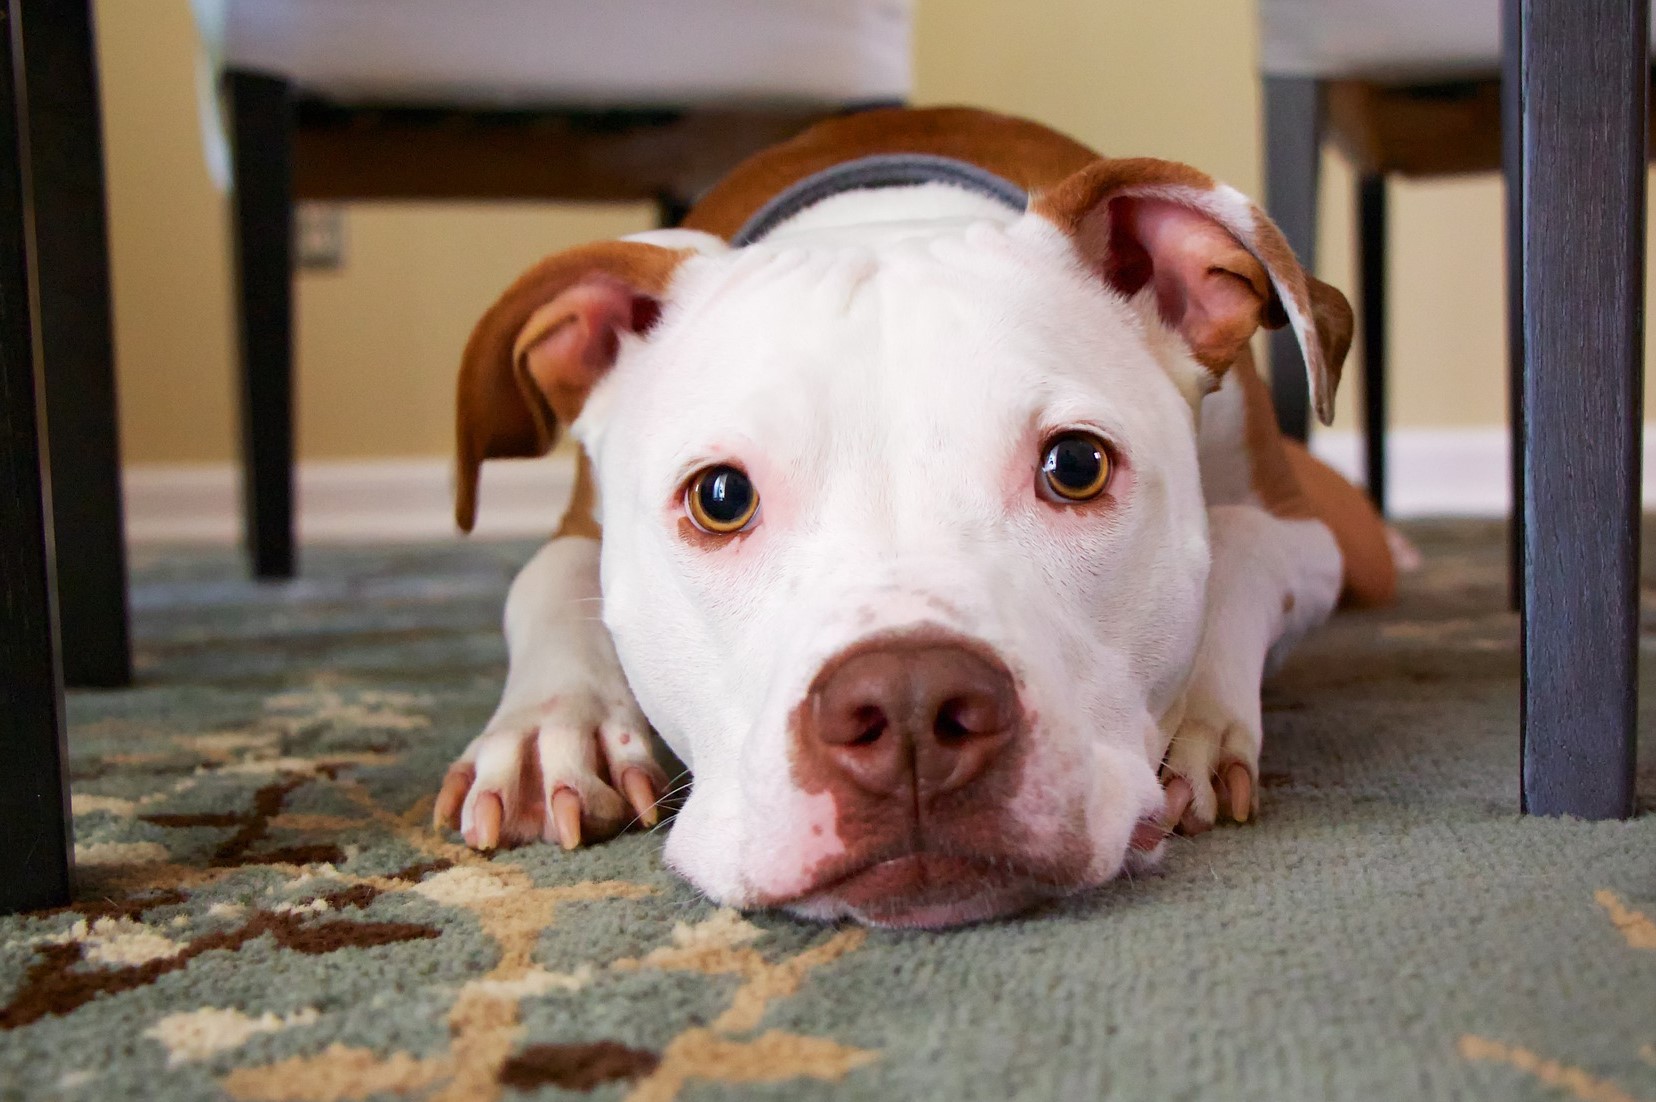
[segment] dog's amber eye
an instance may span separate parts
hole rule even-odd
[[[1042,482],[1060,500],[1074,502],[1091,500],[1103,492],[1110,481],[1112,465],[1108,448],[1101,439],[1089,433],[1076,431],[1064,433],[1049,441],[1044,450],[1040,472]]]
[[[702,470],[691,479],[686,492],[686,505],[692,522],[699,528],[709,533],[723,535],[736,533],[748,525],[758,511],[759,495],[746,474],[739,469],[728,465],[717,465]]]

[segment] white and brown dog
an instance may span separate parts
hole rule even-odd
[[[504,614],[511,664],[500,708],[446,777],[434,813],[479,849],[543,839],[572,847],[654,819],[667,777],[651,753],[650,726],[693,771],[693,786],[666,839],[666,862],[717,902],[893,925],[942,926],[1006,913],[1039,899],[1093,887],[1159,854],[1167,824],[1194,831],[1256,813],[1263,671],[1340,601],[1384,602],[1396,584],[1386,528],[1358,491],[1280,435],[1247,346],[1260,325],[1293,327],[1325,422],[1352,327],[1344,297],[1304,273],[1274,225],[1241,194],[1180,163],[1103,157],[1040,125],[968,109],[874,111],[830,121],[741,165],[675,229],[570,249],[528,270],[481,320],[466,351],[459,388],[459,523],[469,529],[483,459],[544,454],[564,426],[584,447],[575,499],[559,531],[515,579]]]

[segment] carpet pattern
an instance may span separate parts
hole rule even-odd
[[[429,830],[430,802],[443,768],[489,715],[504,667],[498,623],[507,582],[532,549],[522,543],[311,551],[301,581],[280,588],[246,583],[227,553],[146,554],[134,567],[139,687],[69,696],[79,891],[71,908],[0,920],[0,1099],[215,1098],[301,1102],[365,1099],[981,1099],[1156,1098],[1301,1099],[1478,1097],[1650,1102],[1656,1090],[1656,771],[1642,770],[1643,817],[1625,824],[1523,819],[1516,814],[1516,618],[1504,610],[1502,531],[1489,525],[1441,524],[1413,529],[1428,559],[1394,610],[1344,615],[1314,637],[1268,689],[1262,819],[1174,845],[1163,870],[1014,920],[934,935],[827,928],[713,908],[660,866],[660,835],[638,834],[570,855],[542,845],[484,858]],[[1645,698],[1656,688],[1656,615],[1646,615]],[[1642,760],[1656,760],[1648,721]]]

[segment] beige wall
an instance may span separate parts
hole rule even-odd
[[[234,406],[225,204],[204,169],[196,114],[193,34],[186,0],[98,0],[124,450],[129,462],[219,462],[232,455]],[[920,0],[917,46],[918,102],[971,102],[1041,118],[1106,151],[1186,159],[1256,195],[1260,180],[1253,0]],[[341,272],[302,275],[298,289],[299,450],[302,458],[437,455],[450,451],[453,366],[470,324],[501,287],[534,259],[563,245],[646,227],[650,212],[639,208],[557,209],[523,206],[388,204],[349,209],[347,267]],[[1499,184],[1491,179],[1394,185],[1393,305],[1394,397],[1397,423],[1408,427],[1498,423],[1504,412]],[[1326,161],[1320,265],[1324,278],[1351,289],[1350,176],[1332,155]],[[1341,400],[1340,424],[1352,424],[1352,386]]]
[[[129,461],[218,459],[230,455],[233,425],[230,401],[229,260],[223,224],[223,204],[207,178],[201,155],[193,78],[193,33],[185,1],[110,0],[95,4],[102,92],[122,449]]]

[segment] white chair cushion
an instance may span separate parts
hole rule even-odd
[[[912,0],[196,0],[198,9],[219,4],[218,18],[200,19],[209,35],[219,23],[223,64],[286,75],[299,89],[345,102],[485,106],[683,106],[701,103],[848,102],[905,99],[910,91]]]
[[[1429,79],[1494,73],[1500,66],[1501,0],[1260,0],[1262,70],[1269,75],[1329,77],[1358,76]]]

